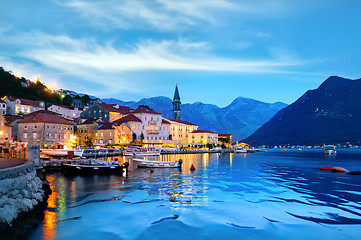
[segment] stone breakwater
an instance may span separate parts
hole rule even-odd
[[[35,207],[44,201],[45,195],[43,188],[43,181],[38,176],[33,161],[27,161],[25,164],[3,170],[0,170],[0,226],[12,226],[13,221],[19,217],[19,215],[32,211]]]

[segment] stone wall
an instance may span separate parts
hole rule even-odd
[[[25,164],[3,170],[0,170],[0,225],[12,225],[13,221],[17,218],[19,214],[31,211],[34,207],[43,201],[44,197],[43,183],[38,176],[32,160],[28,160]]]

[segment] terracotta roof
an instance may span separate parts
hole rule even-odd
[[[148,109],[143,107],[138,107],[138,108],[132,111],[132,113],[142,113],[155,114],[162,115],[162,114],[157,112],[153,110]]]
[[[132,114],[130,114],[122,118],[118,119],[114,121],[113,122],[113,123],[117,124],[125,122],[141,122],[141,120]]]
[[[200,129],[196,130],[190,133],[208,133],[217,134],[215,133],[207,130],[203,130]]]
[[[59,115],[59,116],[62,114],[58,114],[58,113],[46,110],[39,110],[25,115],[26,117],[28,116],[32,116],[38,114],[44,114],[55,115]]]
[[[180,123],[188,125],[191,125],[198,126],[194,124],[186,121],[179,120],[168,118],[167,117],[168,120]]]
[[[171,124],[171,123],[163,119],[162,120],[162,124]]]
[[[37,101],[20,98],[14,97],[9,96],[11,97],[7,97],[10,101],[14,101],[18,99],[20,100],[21,105],[27,105],[36,107],[40,107],[40,103],[43,101]]]
[[[106,130],[115,129],[113,127],[113,123],[106,122],[102,124],[98,129],[99,130]]]
[[[117,104],[113,104],[99,103],[95,103],[97,104],[105,109],[110,112],[118,112],[124,114],[124,113],[128,113],[133,109],[131,108],[126,106],[122,106],[118,105],[119,107],[120,108],[116,108]]]
[[[228,137],[232,135],[229,133],[219,133],[218,136],[221,137]]]
[[[72,106],[57,105],[51,105],[54,106],[64,108],[71,110],[75,110],[76,107]],[[77,109],[82,110],[82,108],[79,108]]]
[[[4,119],[5,118],[7,123],[10,124],[17,120],[22,119],[23,119],[23,117],[18,115],[14,115],[6,114],[8,115],[4,115]]]
[[[57,115],[51,114],[37,113],[39,114],[34,114],[30,116],[28,115],[26,115],[24,119],[17,122],[20,123],[34,123],[38,122],[53,123],[71,125],[75,125],[70,121]]]

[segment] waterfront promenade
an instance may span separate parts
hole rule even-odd
[[[0,170],[1,170],[12,167],[20,165],[25,163],[26,161],[26,159],[10,158],[0,158]]]

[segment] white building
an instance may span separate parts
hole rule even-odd
[[[41,101],[36,101],[25,99],[14,97],[9,97],[5,96],[2,100],[6,102],[6,113],[11,115],[28,114],[37,111],[46,109],[45,108],[45,103]]]
[[[189,140],[189,134],[194,131],[198,129],[198,126],[189,122],[180,120],[172,119],[166,119],[170,124],[170,129],[171,129],[170,133],[172,137],[173,142],[176,143],[191,143]]]
[[[218,134],[210,131],[204,130],[198,129],[200,130],[196,130],[190,133],[189,134],[189,142],[193,143],[212,144],[218,144]]]
[[[6,113],[6,104],[7,106],[6,102],[0,99],[0,113],[1,115],[5,115]]]
[[[67,119],[73,120],[79,118],[81,113],[83,112],[83,109],[71,106],[51,105],[48,109],[50,111],[55,112],[59,114],[61,114],[61,116]]]

